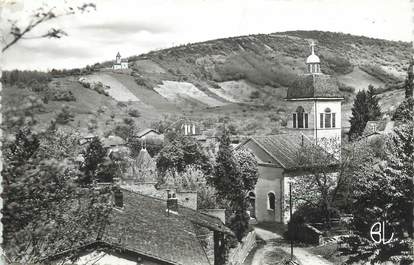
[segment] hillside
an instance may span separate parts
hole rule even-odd
[[[317,43],[316,52],[322,60],[322,72],[336,76],[345,97],[343,117],[348,120],[354,91],[365,89],[371,84],[378,88],[384,112],[392,111],[401,100],[403,94],[399,88],[404,79],[410,53],[410,47],[408,43],[383,40],[337,33],[313,31],[294,31],[278,33],[235,37],[185,45],[156,51],[129,58],[130,71],[114,71],[106,69],[111,62],[98,64],[85,70],[69,71],[54,76],[48,86],[71,91],[77,100],[64,102],[75,114],[75,119],[68,124],[73,127],[90,127],[91,119],[102,132],[127,117],[134,119],[139,128],[150,126],[152,122],[159,120],[165,115],[183,115],[211,124],[225,118],[243,133],[275,133],[285,122],[286,113],[291,111],[290,106],[283,100],[287,89],[295,78],[306,71],[304,60],[309,54],[309,42],[313,40]],[[62,106],[62,102],[57,102],[52,99],[47,102],[42,113],[36,114],[45,121],[53,117]],[[99,82],[106,91],[106,95],[85,87],[78,82],[79,78],[84,78],[90,82]],[[5,98],[14,93],[26,94],[33,91],[5,92]],[[132,109],[136,109],[140,115],[129,115]]]

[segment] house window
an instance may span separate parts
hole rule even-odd
[[[269,192],[268,195],[268,210],[275,210],[275,194],[273,192]]]
[[[336,126],[336,114],[334,113],[332,113],[332,128],[335,128]]]
[[[299,106],[296,110],[296,113],[293,114],[293,128],[308,128],[308,114],[306,113],[305,112],[303,107]]]

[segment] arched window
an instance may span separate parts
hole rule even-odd
[[[293,128],[308,128],[308,113],[305,113],[304,107],[300,106],[298,107],[297,107],[296,111],[293,115]]]
[[[320,123],[322,129],[324,127],[327,128],[335,128],[336,126],[336,114],[331,112],[331,110],[330,108],[326,108],[324,111],[324,114],[321,113],[321,119]]]
[[[268,198],[268,210],[275,210],[275,194],[272,192],[270,192],[267,194]]]

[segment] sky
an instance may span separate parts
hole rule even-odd
[[[89,0],[96,4],[96,10],[86,13],[63,17],[40,27],[29,36],[42,35],[49,27],[62,28],[69,35],[59,39],[42,39],[36,38],[22,40],[4,52],[0,62],[2,69],[28,69],[49,70],[55,68],[75,68],[113,59],[118,51],[125,57],[145,53],[153,50],[166,48],[178,45],[234,36],[292,30],[316,30],[340,32],[392,40],[412,41],[413,13],[410,0]],[[7,33],[7,18],[17,19],[20,26],[27,22],[30,12],[39,7],[41,0],[0,0],[0,22],[3,26],[2,31]],[[44,3],[45,7],[55,6],[61,8],[66,0],[49,0]],[[88,0],[70,0],[70,5],[80,4]]]

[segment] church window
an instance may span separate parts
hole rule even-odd
[[[298,128],[303,128],[304,118],[304,111],[303,107],[299,106],[296,110],[297,114],[297,118],[298,122],[297,121]]]
[[[325,123],[324,121],[325,128],[331,128],[331,122],[332,118],[331,118],[332,116],[330,108],[326,108],[325,111]]]
[[[335,113],[331,113],[331,109],[330,108],[326,108],[325,111],[325,128],[335,128],[336,124],[335,125],[336,121],[335,118]]]
[[[296,128],[297,114],[295,113],[293,113],[293,128]]]
[[[297,107],[296,111],[293,115],[293,128],[308,128],[308,113],[305,113],[304,107],[300,106],[298,107]]]
[[[305,122],[305,128],[308,128],[308,113],[306,113],[304,114]]]
[[[323,122],[324,118],[323,120],[324,117],[324,114],[322,113],[320,113],[320,128],[321,128],[325,127],[322,125],[324,124]]]
[[[271,210],[275,210],[275,194],[273,192],[269,192],[267,196],[268,196],[268,209]]]

